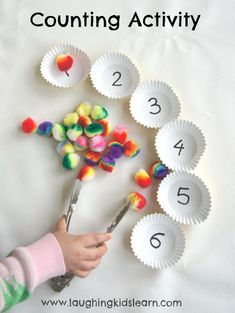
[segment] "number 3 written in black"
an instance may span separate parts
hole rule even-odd
[[[151,108],[155,108],[155,111],[151,110],[150,112],[149,110],[149,113],[155,115],[160,113],[161,112],[161,108],[159,104],[158,103],[156,98],[153,97],[149,99],[148,102],[154,101],[153,102],[151,105]]]

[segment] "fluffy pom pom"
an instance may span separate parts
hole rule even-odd
[[[36,122],[31,118],[29,117],[27,118],[22,122],[21,127],[23,132],[27,134],[30,134],[35,132],[37,128]]]
[[[101,158],[101,154],[100,153],[88,150],[85,154],[84,158],[84,162],[89,165],[91,166],[95,166],[98,165],[99,162]]]
[[[141,194],[137,192],[133,192],[128,195],[127,200],[129,202],[131,202],[131,209],[136,210],[134,211],[138,211],[145,207],[146,203],[146,201],[145,197]]]
[[[151,179],[149,174],[143,169],[139,169],[136,173],[135,176],[135,180],[138,185],[143,188],[147,188],[151,183]]]
[[[86,127],[85,126],[84,132],[87,137],[91,138],[97,135],[101,135],[103,133],[104,129],[102,125],[97,123],[93,123],[91,124]]]
[[[122,145],[118,142],[113,141],[108,144],[108,154],[107,152],[108,156],[109,156],[114,159],[119,159],[123,154],[123,149]]]
[[[106,142],[103,136],[99,135],[92,137],[89,141],[89,147],[91,151],[97,152],[101,152],[105,150],[106,146]]]
[[[126,156],[132,158],[138,155],[140,151],[140,149],[137,143],[133,140],[129,140],[124,144],[123,149],[123,151]]]
[[[122,144],[124,144],[126,141],[128,137],[128,135],[126,127],[122,125],[117,125],[119,126],[116,126],[113,132],[113,139],[118,142]]]
[[[62,163],[65,168],[68,169],[72,170],[76,168],[78,165],[80,158],[78,155],[79,154],[73,153],[69,153],[71,154],[66,154],[63,159]]]
[[[75,151],[74,147],[70,141],[62,141],[57,144],[56,150],[59,155],[64,156],[67,154],[74,153]]]
[[[96,105],[92,108],[91,115],[92,119],[96,121],[104,119],[108,116],[108,112],[107,111],[104,107],[97,105]]]
[[[53,123],[49,121],[45,121],[45,122],[40,123],[37,129],[37,134],[48,137],[50,137],[52,134]]]
[[[83,131],[83,130],[82,126],[78,124],[76,124],[69,126],[69,127],[67,131],[67,134],[68,138],[72,141],[76,141],[77,138],[82,135]]]
[[[66,135],[67,130],[65,126],[61,124],[54,124],[53,128],[52,129],[52,134],[54,139],[58,141],[63,141],[67,139],[67,133]]]
[[[99,167],[105,171],[110,172],[112,172],[114,170],[115,166],[115,160],[109,156],[102,156],[99,163]]]
[[[59,70],[62,71],[66,72],[67,76],[69,76],[67,72],[72,66],[73,64],[73,59],[71,55],[69,54],[64,55],[60,54],[62,55],[58,55],[56,59],[56,64]]]
[[[76,110],[77,114],[81,117],[82,116],[89,116],[91,112],[92,108],[92,106],[89,102],[83,101],[85,102],[80,103],[77,108]]]
[[[102,134],[103,136],[107,136],[110,132],[111,130],[111,126],[108,120],[106,119],[101,119],[103,120],[99,120],[98,123],[102,125],[104,129],[104,130]]]
[[[95,170],[92,166],[86,165],[82,167],[79,172],[77,176],[78,179],[82,181],[87,181],[92,180],[95,176]]]
[[[74,144],[75,150],[79,151],[83,151],[87,150],[88,146],[88,138],[85,136],[81,136],[77,138],[74,142]]]
[[[69,113],[65,115],[64,120],[64,125],[67,127],[69,127],[77,123],[79,118],[77,113],[75,112],[71,113]]]
[[[78,121],[78,125],[79,124],[84,128],[91,124],[92,124],[92,123],[91,119],[87,116],[81,116]]]
[[[153,163],[151,167],[150,168],[150,173],[154,178],[161,179],[167,176],[168,172],[168,168],[163,164],[162,163],[157,161],[158,162]]]

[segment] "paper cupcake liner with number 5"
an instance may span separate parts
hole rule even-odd
[[[92,66],[90,74],[91,80],[93,85],[98,92],[109,98],[117,99],[125,97],[131,95],[137,86],[139,82],[140,76],[138,71],[136,67],[133,63],[128,57],[123,54],[119,53],[108,53],[98,58]]]
[[[156,136],[155,141],[155,147],[158,155],[164,164],[168,167],[173,170],[182,170],[189,171],[194,169],[203,153],[205,149],[205,140],[204,136],[199,128],[191,122],[182,120],[176,120],[168,123],[160,129]]]
[[[180,103],[177,96],[173,90],[170,86],[163,82],[157,81],[150,81],[142,84],[136,89],[131,98],[130,103],[130,110],[131,114],[136,121],[142,125],[146,127],[153,128],[158,128],[163,126],[164,124],[177,118],[180,112]]]
[[[209,191],[205,184],[196,176],[192,174],[185,172],[175,172],[170,174],[160,183],[157,194],[157,199],[159,203],[163,210],[175,220],[181,223],[185,224],[189,224],[193,225],[204,221],[208,216],[210,210],[211,204],[211,199]]]
[[[151,214],[146,216],[139,221],[134,228],[132,232],[131,239],[131,245],[134,255],[142,262],[146,265],[151,267],[160,269],[165,268],[171,266],[177,262],[181,257],[183,253],[184,249],[184,242],[185,242],[183,233],[179,225],[168,216],[163,214]]]

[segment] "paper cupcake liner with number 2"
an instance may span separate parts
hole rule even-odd
[[[186,224],[191,224],[191,225],[199,223],[205,220],[208,216],[210,210],[211,204],[211,199],[209,191],[205,184],[196,176],[190,173],[184,172],[173,172],[163,179],[159,186],[157,194],[157,198],[159,203],[163,210],[175,220],[181,223]]]
[[[136,67],[133,63],[128,57],[123,54],[119,53],[107,53],[96,60],[91,69],[90,75],[92,83],[96,90],[105,96],[109,98],[117,99],[125,97],[129,95],[134,91],[137,86],[139,82],[140,76],[138,71]]]

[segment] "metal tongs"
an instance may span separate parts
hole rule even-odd
[[[65,287],[69,286],[70,282],[75,276],[75,275],[69,272],[57,277],[52,278],[51,282],[51,286],[54,291],[61,292]],[[75,183],[68,210],[66,217],[67,227],[67,231],[71,220],[72,215],[74,211],[74,209],[78,200],[78,196],[80,192],[81,188],[81,184],[80,180],[77,179]],[[111,233],[117,226],[126,213],[130,208],[132,205],[132,201],[129,201],[119,213],[107,228],[105,232]]]
[[[70,199],[69,206],[66,215],[66,227],[67,231],[68,231],[72,216],[76,207],[76,205],[78,201],[78,199],[82,185],[82,182],[77,178],[76,178],[73,189]]]

